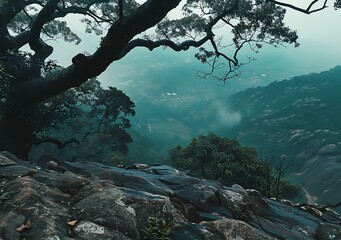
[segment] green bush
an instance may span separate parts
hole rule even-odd
[[[225,184],[231,184],[236,183],[241,185],[245,188],[260,188],[260,186],[264,185],[262,176],[265,175],[265,166],[257,157],[257,153],[255,148],[241,146],[236,139],[223,138],[211,132],[206,136],[201,135],[196,138],[193,138],[188,146],[184,148],[180,146],[177,146],[169,151],[170,156],[170,160],[175,166],[177,168],[192,176],[210,179],[218,180]]]
[[[209,131],[208,135],[202,135],[192,139],[187,147],[177,146],[169,151],[169,160],[175,167],[189,175],[202,178],[217,180],[225,185],[238,184],[246,188],[251,188],[259,190],[263,194],[269,196],[281,197],[291,199],[299,195],[299,188],[287,181],[278,181],[277,173],[279,169],[272,169],[270,165],[260,160],[255,148],[243,146],[235,139],[230,139],[221,137]],[[279,183],[281,195],[277,196],[274,190]],[[284,176],[280,174],[280,179]]]

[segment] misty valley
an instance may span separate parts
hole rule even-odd
[[[38,159],[42,154],[49,154],[59,159],[66,159],[70,161],[92,161],[95,157],[97,162],[115,165],[123,164],[129,166],[137,163],[176,165],[169,155],[172,149],[178,145],[185,147],[190,143],[191,139],[200,136],[205,136],[211,132],[223,138],[234,139],[246,147],[255,148],[256,158],[263,162],[276,162],[281,158],[285,157],[285,163],[288,167],[282,177],[297,186],[301,187],[300,192],[291,196],[281,194],[282,198],[294,198],[295,201],[325,204],[335,204],[341,201],[339,192],[341,188],[340,153],[341,144],[340,139],[340,124],[339,97],[341,66],[328,71],[301,76],[294,77],[289,80],[275,81],[266,86],[247,89],[226,97],[215,98],[201,100],[196,94],[201,94],[200,89],[191,96],[181,97],[176,92],[163,94],[158,98],[145,97],[136,103],[137,116],[131,117],[132,126],[129,130],[133,141],[127,145],[129,150],[126,155],[119,154],[118,148],[105,148],[109,137],[104,134],[98,139],[89,137],[83,148],[76,143],[61,149],[50,144],[40,145],[32,151],[32,158]],[[203,176],[191,172],[193,166],[189,165],[180,169],[191,175],[199,177]],[[100,150],[96,152],[93,146],[94,142],[100,143]],[[77,155],[76,147],[81,149],[82,155]],[[94,119],[92,125],[97,126]]]
[[[192,136],[205,135],[210,131],[222,136],[237,140],[245,146],[255,147],[260,158],[278,158],[284,155],[292,165],[287,173],[287,178],[303,186],[315,197],[315,201],[325,204],[340,202],[340,194],[335,194],[341,191],[340,158],[341,144],[340,140],[341,124],[341,115],[339,107],[340,97],[339,90],[341,86],[341,66],[335,68],[325,72],[294,77],[290,80],[276,81],[264,87],[251,88],[232,95],[226,98],[214,99],[207,101],[196,101],[184,103],[184,107],[173,108],[177,104],[170,101],[182,101],[174,96],[169,101],[169,105],[159,105],[155,102],[146,101],[139,107],[150,110],[139,113],[133,122],[141,128],[132,128],[132,135],[136,142],[132,143],[131,149],[127,156],[127,160],[142,159],[148,163],[157,163],[165,159],[167,150],[179,144],[186,146]]]

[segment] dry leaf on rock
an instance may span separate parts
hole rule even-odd
[[[78,221],[77,220],[73,220],[66,223],[71,226],[75,226]]]
[[[27,220],[26,223],[22,224],[20,227],[16,228],[16,231],[21,232],[26,229],[29,229],[32,225],[30,220]]]

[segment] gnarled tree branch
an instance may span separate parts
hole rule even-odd
[[[268,1],[276,4],[277,5],[293,9],[293,10],[304,13],[305,14],[309,14],[320,11],[326,8],[327,8],[327,4],[326,6],[328,0],[324,0],[324,2],[322,6],[314,9],[311,9],[321,0],[314,0],[306,7],[308,8],[302,8],[295,6],[295,5],[282,2],[274,0],[268,0]]]
[[[172,50],[177,51],[183,51],[187,50],[191,47],[199,47],[209,40],[211,36],[206,36],[201,39],[201,40],[197,41],[191,40],[184,41],[181,43],[176,43],[173,41],[166,39],[154,41],[150,40],[140,39],[135,39],[129,42],[122,51],[120,55],[118,56],[117,60],[122,58],[133,49],[136,47],[143,47],[147,48],[151,51],[161,46],[170,47]]]
[[[135,39],[129,42],[124,48],[118,57],[117,60],[122,58],[133,49],[136,47],[145,47],[152,51],[152,50],[161,46],[169,47],[175,51],[185,51],[192,47],[200,47],[205,43],[210,40],[213,42],[214,34],[211,29],[217,24],[217,22],[227,15],[235,11],[238,7],[238,0],[236,0],[233,5],[211,20],[207,25],[205,29],[206,35],[198,41],[192,40],[187,40],[180,43],[176,43],[168,38],[154,41],[150,40],[140,39]],[[168,36],[165,34],[166,38]]]
[[[17,86],[13,93],[20,102],[24,105],[42,101],[67,89],[78,86],[90,78],[97,76],[105,70],[113,61],[117,60],[125,47],[132,38],[142,32],[154,26],[164,18],[168,12],[177,6],[182,0],[149,0],[139,7],[135,12],[130,15],[125,17],[120,23],[113,24],[106,35],[105,40],[93,55],[87,56],[79,54],[73,58],[73,64],[66,68],[56,75],[51,76],[47,79],[43,78],[38,78],[27,81]],[[52,5],[48,13],[54,12]],[[54,3],[58,0],[50,0]]]
[[[29,39],[29,44],[31,49],[36,52],[36,57],[41,59],[45,59],[50,55],[52,54],[53,50],[53,48],[45,43],[40,39],[40,34],[42,30],[45,23],[48,22],[49,17],[54,13],[56,9],[59,2],[59,0],[49,0],[45,6],[38,14],[36,18],[33,22],[31,28]]]
[[[46,137],[44,138],[39,138],[35,139],[34,143],[35,145],[39,145],[43,143],[48,143],[56,145],[57,147],[61,149],[72,143],[80,144],[80,143],[77,139],[73,138],[70,139],[64,142],[61,141],[57,139]]]

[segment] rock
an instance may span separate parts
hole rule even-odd
[[[181,172],[176,169],[166,165],[153,165],[145,169],[144,170],[144,171],[149,173],[161,175],[175,175],[184,176],[184,173]]]
[[[132,239],[140,239],[140,233],[138,232],[147,227],[148,219],[149,216],[157,216],[161,218],[170,218],[177,222],[181,222],[184,218],[180,212],[172,205],[168,197],[164,196],[151,194],[146,192],[142,192],[124,188],[120,188],[109,184],[93,184],[86,186],[79,192],[80,196],[75,201],[79,201],[74,206],[72,211],[74,218],[84,221],[90,221],[101,226],[117,230]]]
[[[251,205],[253,205],[256,201],[257,203],[258,212],[252,209],[253,214],[251,219],[249,222],[251,225],[259,229],[263,229],[267,234],[281,239],[284,235],[286,239],[293,239],[308,240],[316,238],[315,233],[319,222],[322,220],[308,212],[273,200],[269,200],[265,199],[256,198],[251,200]],[[291,227],[284,227],[289,226]]]
[[[25,216],[24,216],[12,211],[9,212],[1,214],[0,221],[0,239],[20,239],[20,234],[16,229],[19,225],[21,223],[25,221]]]
[[[223,240],[223,238],[219,235],[213,233],[204,228],[202,225],[193,223],[183,223],[176,225],[173,229],[169,239],[173,240]]]
[[[47,239],[52,236],[59,236],[60,239],[68,235],[68,230],[65,225],[69,217],[69,208],[70,196],[62,192],[58,189],[51,189],[44,184],[36,181],[29,177],[20,177],[7,182],[3,189],[3,192],[8,193],[8,198],[2,203],[0,208],[1,212],[1,220],[3,216],[7,216],[15,214],[17,216],[17,220],[11,219],[4,227],[4,229],[15,229],[28,220],[32,223],[31,227],[20,232],[21,238],[32,239]],[[4,236],[0,236],[4,239],[20,239],[18,238],[7,238]],[[5,231],[0,231],[2,234]]]
[[[230,190],[223,189],[219,191],[218,192],[218,196],[220,204],[224,207],[237,211],[241,211],[241,210],[243,206],[243,197],[240,193]]]
[[[0,166],[6,166],[15,165],[18,164],[14,161],[10,159],[1,153],[0,154]]]
[[[133,239],[139,239],[139,232],[138,234],[135,218],[135,212],[133,208],[126,206],[122,200],[123,194],[120,190],[115,187],[103,186],[99,184],[92,184],[83,188],[79,194],[81,196],[74,200],[76,202],[73,206],[73,210],[72,211],[74,218],[80,221],[88,221],[92,222],[91,226],[97,230],[96,234],[104,233],[104,226],[110,229],[116,229],[121,232],[126,234],[129,237]],[[88,224],[84,226],[90,226],[90,222]]]
[[[318,239],[321,240],[336,240],[341,239],[341,225],[329,224],[322,223],[318,225],[318,226],[316,234]]]
[[[191,204],[184,204],[185,216],[190,222],[198,223],[202,221],[202,217],[200,215],[197,211],[195,207]]]
[[[214,234],[218,235],[223,236],[223,239],[228,240],[242,239],[263,240],[274,240],[277,238],[272,237],[242,221],[240,221],[232,219],[220,219],[222,220],[218,220],[209,222],[200,223],[206,229]]]
[[[248,196],[248,194],[246,190],[244,188],[237,184],[233,184],[230,188],[231,190],[238,193],[242,195],[243,197]]]
[[[117,239],[124,240],[130,240],[132,239],[123,234],[117,231],[110,231],[104,227],[88,221],[82,221],[73,229],[74,233],[78,238],[88,240],[96,240],[100,239],[107,240]]]
[[[247,194],[252,197],[262,197],[262,194],[258,191],[254,189],[246,189]]]
[[[334,224],[339,225],[341,226],[341,222],[340,215],[337,213],[327,208],[322,214],[322,218],[327,222]]]
[[[146,164],[133,164],[131,165],[126,167],[126,169],[147,169],[149,166]]]
[[[96,163],[63,162],[46,157],[42,161],[41,166],[17,159],[10,154],[1,152],[0,160],[0,239],[42,239],[59,240],[82,239],[86,240],[109,239],[136,240],[144,238],[146,234],[143,230],[149,227],[148,217],[155,217],[159,219],[171,219],[173,226],[170,239],[178,240],[260,239],[284,238],[289,239],[325,239],[329,236],[339,236],[341,219],[338,214],[328,209],[316,205],[301,210],[298,206],[265,198],[257,191],[244,189],[238,185],[226,187],[215,181],[204,180],[188,176],[169,166],[159,165],[141,169],[124,169]],[[47,159],[54,162],[53,167],[62,167],[63,171],[46,169]]]
[[[205,185],[197,184],[193,184],[195,185],[186,185],[179,189],[171,189],[173,190],[175,195],[185,203],[189,203],[195,206],[198,210],[203,211],[208,210],[213,206],[211,205],[215,205],[218,203],[218,199],[215,193],[210,188]]]
[[[326,145],[323,147],[319,149],[318,153],[321,154],[327,154],[335,152],[337,149],[337,148],[336,144],[329,144],[327,145]]]
[[[50,162],[47,162],[46,167],[47,170],[53,170],[57,172],[64,173],[67,171],[67,168],[63,167],[64,166],[59,166],[56,162],[52,161],[48,161]]]

